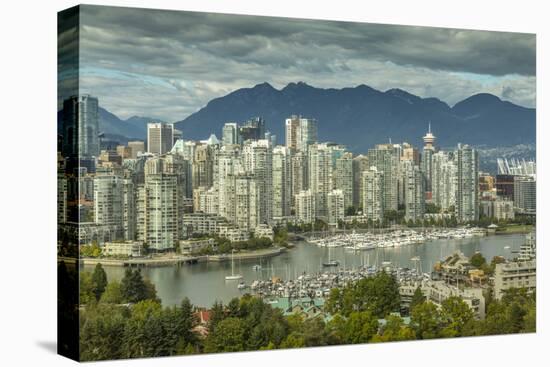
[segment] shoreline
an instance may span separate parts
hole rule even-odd
[[[218,255],[186,256],[161,257],[155,258],[134,258],[124,259],[102,258],[82,258],[78,260],[82,266],[94,266],[99,263],[103,266],[126,267],[155,267],[178,266],[207,262],[222,262],[231,260],[231,254],[222,254]],[[233,254],[235,260],[250,260],[271,257],[279,255],[287,250],[283,247],[276,247],[274,248],[264,249]]]

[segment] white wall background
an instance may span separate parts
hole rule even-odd
[[[0,366],[23,365],[58,366],[71,365],[71,361],[55,355],[56,325],[56,165],[56,12],[78,3],[73,1],[52,0],[43,2],[19,1],[4,1],[1,6],[0,37],[1,148],[0,253]],[[257,352],[189,357],[164,358],[153,361],[158,366],[194,365],[207,366],[232,366],[331,365],[415,365],[475,366],[544,365],[548,352],[550,309],[548,305],[548,270],[550,258],[545,241],[549,233],[550,215],[543,209],[549,205],[548,183],[549,147],[542,143],[549,138],[549,110],[550,34],[544,1],[527,0],[510,2],[469,0],[440,1],[363,1],[341,0],[331,2],[286,0],[270,1],[232,0],[216,0],[96,1],[90,0],[85,3],[233,13],[463,28],[537,33],[537,101],[539,186],[538,195],[539,218],[538,233],[538,331],[536,335],[492,337],[305,349],[289,351]],[[103,366],[151,365],[151,359],[102,363]]]

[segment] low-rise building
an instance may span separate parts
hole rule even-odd
[[[534,291],[536,288],[536,262],[535,260],[528,261],[514,261],[495,265],[494,286],[494,295],[496,299],[501,299],[506,290],[513,288],[525,288],[529,291]]]
[[[135,257],[139,257],[143,255],[143,243],[140,241],[118,241],[116,242],[106,242],[102,249],[102,253],[107,256],[120,256]]]
[[[266,224],[259,224],[254,230],[254,236],[257,238],[268,238],[273,241],[274,236],[274,232],[272,228]]]
[[[228,223],[224,223],[218,226],[217,234],[221,237],[226,238],[232,242],[248,241],[250,235],[247,231],[239,228],[234,225]]]
[[[183,255],[191,255],[208,247],[209,246],[214,246],[216,241],[212,238],[208,238],[206,239],[196,239],[180,240],[179,243],[180,253]]]

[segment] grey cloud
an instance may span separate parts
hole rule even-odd
[[[81,37],[81,68],[112,70],[113,75],[93,78],[89,75],[82,78],[82,87],[99,96],[103,104],[124,117],[154,111],[164,114],[152,116],[170,120],[179,120],[203,106],[210,100],[236,89],[267,81],[278,87],[301,80],[318,87],[344,87],[366,84],[379,89],[400,88],[425,97],[434,96],[452,104],[474,93],[490,92],[519,104],[533,106],[535,96],[535,35],[448,29],[260,17],[90,6],[83,6]],[[460,77],[460,73],[484,74],[496,77],[496,82],[488,83]],[[164,83],[147,83],[148,78],[159,79]]]

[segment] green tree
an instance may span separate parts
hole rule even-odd
[[[92,276],[90,272],[85,271],[80,273],[79,282],[79,303],[85,305],[95,301],[96,300],[94,292],[94,284],[92,280]]]
[[[131,311],[131,315],[125,327],[122,348],[122,353],[124,358],[141,357],[148,357],[168,355],[165,351],[165,340],[163,337],[163,326],[161,322],[162,308],[160,304],[152,300],[143,300],[133,305]]]
[[[238,318],[229,317],[221,321],[220,321],[212,333],[209,334],[205,341],[205,352],[209,353],[212,352],[230,352],[243,351],[245,347],[245,333],[246,331],[244,321]]]
[[[485,264],[486,264],[486,260],[481,253],[478,252],[473,255],[472,256],[470,259],[470,264],[475,267],[479,269],[480,268]]]
[[[104,292],[101,297],[100,300],[101,303],[105,303],[120,304],[124,301],[122,292],[120,282],[116,281],[112,281],[107,284]]]
[[[412,309],[411,314],[411,327],[415,332],[417,339],[430,339],[440,337],[440,331],[442,323],[442,320],[440,312],[434,304],[430,302],[423,302]]]
[[[425,302],[426,298],[423,293],[420,286],[418,286],[415,291],[412,298],[409,309],[411,310],[416,306],[424,302]]]
[[[147,299],[154,300],[158,301],[155,288],[153,284],[149,281],[144,280],[139,269],[133,271],[129,268],[125,270],[125,274],[121,282],[121,289],[124,300],[131,303],[136,303]]]
[[[93,292],[95,296],[96,300],[100,301],[99,300],[105,289],[107,285],[107,277],[106,273],[101,264],[102,263],[97,263],[92,274]]]
[[[445,326],[441,332],[443,337],[454,337],[461,336],[465,325],[474,319],[474,313],[466,303],[458,296],[451,296],[442,302],[441,315]]]
[[[382,329],[380,334],[375,334],[371,340],[373,342],[382,342],[397,341],[412,340],[416,339],[416,335],[412,329],[404,325],[403,319],[401,317],[393,315],[389,315],[387,319],[386,323]]]
[[[98,305],[87,309],[81,313],[80,334],[80,358],[85,361],[91,361],[122,358],[121,347],[124,337],[124,331],[128,316],[126,309],[110,305]]]
[[[284,349],[293,348],[301,348],[306,346],[304,337],[298,333],[296,332],[291,332],[285,339],[282,343],[281,342],[280,348]]]
[[[361,312],[352,312],[347,319],[344,330],[344,339],[346,343],[354,344],[361,343],[366,343],[378,332],[378,322],[376,317],[369,311],[363,311]]]

